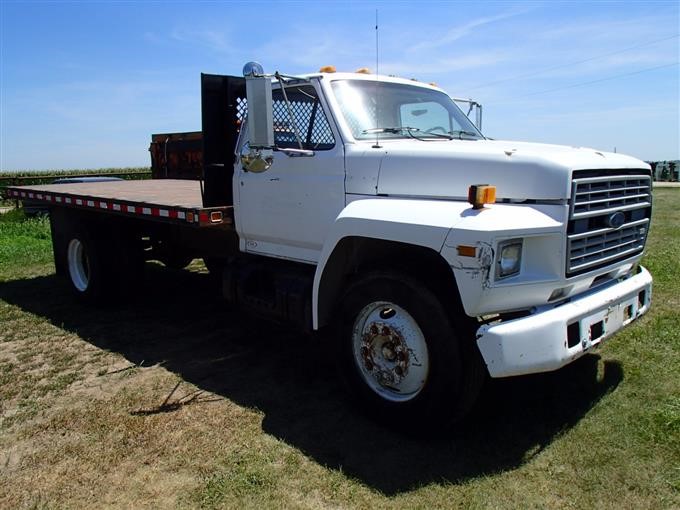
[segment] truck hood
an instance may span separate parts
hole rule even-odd
[[[352,193],[441,198],[466,198],[468,187],[473,184],[491,184],[497,186],[497,199],[526,200],[562,200],[570,197],[572,171],[582,169],[619,169],[630,168],[649,169],[649,165],[632,157],[585,148],[509,141],[483,140],[435,140],[431,141],[411,140],[381,140],[381,148],[377,149],[367,144],[357,144],[347,151],[347,192]]]

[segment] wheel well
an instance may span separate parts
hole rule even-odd
[[[453,271],[441,255],[431,248],[400,242],[352,236],[343,238],[336,246],[325,265],[319,285],[318,296],[318,326],[322,327],[330,323],[334,309],[348,283],[359,274],[375,270],[387,270],[409,275],[426,283],[442,302],[446,308],[457,313],[464,313]]]

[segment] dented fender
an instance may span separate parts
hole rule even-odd
[[[510,204],[493,204],[481,209],[469,208],[461,213],[459,220],[455,222],[448,234],[441,251],[442,255],[453,269],[464,309],[467,315],[476,316],[533,306],[537,303],[545,302],[557,283],[564,278],[564,240],[568,209],[568,205]],[[510,239],[521,239],[523,243],[521,270],[519,275],[499,280],[495,274],[496,250],[499,242]],[[468,248],[460,250],[460,246]]]

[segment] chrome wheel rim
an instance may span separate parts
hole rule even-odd
[[[395,402],[403,402],[415,398],[426,385],[429,372],[429,354],[424,334],[413,317],[404,309],[393,303],[383,301],[370,303],[359,312],[352,331],[352,343],[354,359],[360,374],[369,388],[384,399]]]
[[[69,244],[67,254],[69,274],[72,282],[76,289],[82,292],[88,288],[90,271],[89,262],[83,243],[78,239],[72,239]]]

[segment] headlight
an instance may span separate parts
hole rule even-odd
[[[510,240],[503,241],[498,244],[496,267],[496,278],[505,278],[519,273],[521,266],[521,262],[523,243],[522,239],[512,239]]]

